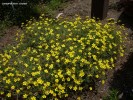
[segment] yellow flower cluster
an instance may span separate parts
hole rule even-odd
[[[22,98],[26,99],[28,98],[32,100],[48,98],[52,98],[56,100],[60,98],[67,97],[70,90],[77,91],[82,91],[84,88],[83,84],[87,84],[90,90],[94,90],[92,86],[89,86],[93,79],[94,80],[101,79],[101,83],[104,84],[105,70],[113,68],[114,66],[115,57],[120,54],[122,56],[124,51],[123,48],[123,38],[121,34],[122,32],[122,28],[117,29],[115,26],[115,22],[111,22],[104,24],[97,22],[93,19],[88,19],[82,20],[79,16],[74,20],[70,21],[61,19],[57,20],[53,19],[47,19],[49,18],[44,19],[41,17],[40,21],[35,22],[29,21],[25,28],[24,32],[16,37],[17,44],[8,48],[4,50],[0,54],[0,96],[4,97],[4,96],[9,98],[18,95],[22,95]]]

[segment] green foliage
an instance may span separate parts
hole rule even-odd
[[[51,0],[49,4],[50,8],[52,9],[56,9],[60,6],[61,2],[60,0]]]
[[[113,89],[109,91],[109,96],[108,96],[102,99],[105,100],[119,100],[118,95],[119,91],[118,93],[118,90]]]
[[[2,0],[0,6],[0,20],[5,20],[5,16],[8,16],[9,20],[13,22],[13,24],[15,24],[19,25],[23,22],[25,22],[25,21],[30,19],[32,16],[37,17],[39,16],[39,13],[34,11],[34,9],[33,9],[35,4],[40,4],[38,3],[42,1],[40,0],[18,0],[20,1],[16,0]],[[14,3],[27,3],[27,5],[14,5],[14,10],[13,7],[10,5],[2,5],[2,3],[11,3],[11,1]]]
[[[21,1],[16,0],[12,0],[13,3],[27,3],[27,5],[14,5],[14,10],[11,5],[4,5],[0,4],[0,20],[5,20],[5,16],[9,16],[8,17],[11,22],[13,22],[13,24],[19,25],[23,22],[27,22],[25,21],[28,20],[33,17],[38,18],[40,14],[41,15],[43,13],[47,14],[47,16],[52,16],[54,15],[54,11],[58,9],[60,7],[61,3],[63,3],[67,1],[65,0],[42,0],[44,1],[40,0],[19,0]],[[2,0],[1,3],[11,3],[11,0]]]
[[[9,46],[4,50],[0,54],[0,93],[3,98],[10,98],[16,96],[16,95],[24,98],[25,99],[44,99],[44,98],[57,100],[61,98],[67,97],[73,91],[81,91],[88,87],[92,91],[95,87],[95,83],[92,82],[97,82],[97,80],[101,80],[101,84],[104,84],[106,70],[111,70],[114,66],[114,62],[117,56],[119,55],[123,56],[123,40],[122,33],[123,27],[116,27],[115,22],[112,21],[105,24],[100,23],[102,22],[97,22],[93,19],[85,18],[87,19],[83,20],[79,17],[75,19],[70,21],[66,19],[67,20],[59,19],[57,20],[53,19],[43,18],[44,14],[40,17],[40,21],[29,21],[24,28],[25,30],[24,32],[16,37],[17,44],[13,46]]]
[[[60,5],[63,5],[65,1],[61,0],[49,0],[51,1],[47,2],[45,7],[44,8],[44,12],[46,15],[51,17],[54,16],[55,10],[56,10],[62,6]]]
[[[45,6],[44,10],[44,14],[47,16],[52,17],[54,14],[54,10],[52,10],[49,6]]]

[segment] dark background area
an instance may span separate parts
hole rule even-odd
[[[110,89],[117,89],[119,92],[119,96],[121,93],[122,98],[121,96],[120,100],[133,100],[133,55],[132,51],[129,55],[129,57],[128,57],[126,62],[123,64],[122,65],[121,69],[115,72],[113,76],[113,79],[110,84],[110,86],[111,84]],[[119,22],[120,25],[124,24],[125,27],[130,29],[132,29],[130,30],[133,31],[133,1],[132,3],[131,1],[129,5],[129,3],[122,5],[124,6],[123,11],[119,17],[118,20],[120,20],[120,24]],[[133,32],[132,32],[131,33],[130,36],[131,39],[133,39]],[[131,44],[133,45],[132,42]],[[127,48],[130,49],[132,48]]]
[[[32,16],[37,17],[39,16],[39,12],[38,14],[34,8],[33,10],[34,6],[35,5],[42,1],[43,0],[3,0],[1,1],[0,2],[0,20],[10,20],[10,21],[14,23],[12,24],[18,25],[22,23],[23,22],[24,22],[32,17]],[[11,3],[11,1],[14,3],[27,3],[27,5],[14,5],[14,10],[13,7],[10,5],[2,5],[2,3]]]

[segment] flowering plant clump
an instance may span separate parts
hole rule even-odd
[[[97,22],[93,19],[85,18],[87,19],[83,20],[79,17],[77,17],[73,20],[69,21],[70,20],[54,19],[43,19],[43,14],[40,18],[40,21],[34,22],[30,20],[25,27],[25,31],[21,34],[17,34],[16,40],[17,44],[9,47],[4,50],[0,54],[0,96],[4,98],[11,98],[15,96],[21,97],[25,99],[29,99],[33,100],[40,99],[53,99],[57,100],[61,98],[67,97],[71,91],[82,91],[85,87],[87,85],[91,91],[93,88],[91,82],[97,80],[101,80],[101,83],[104,84],[105,74],[105,70],[114,68],[114,62],[117,56],[119,55],[123,56],[123,38],[122,33],[123,27],[116,27],[115,22],[111,21],[105,24],[100,23],[102,22]]]

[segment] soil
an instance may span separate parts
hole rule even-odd
[[[73,15],[77,14],[81,16],[90,16],[91,8],[90,4],[91,6],[91,0],[73,0],[73,2],[72,2],[63,10],[64,16],[70,17],[71,16],[75,16]]]
[[[126,42],[126,49],[125,56],[123,57],[118,58],[116,63],[115,65],[115,69],[112,70],[107,72],[107,79],[104,85],[101,85],[99,81],[98,85],[97,83],[98,89],[97,93],[95,90],[92,94],[92,92],[88,90],[86,90],[79,94],[79,93],[72,94],[72,96],[67,100],[76,100],[76,99],[79,95],[82,99],[83,100],[102,100],[102,98],[108,95],[108,91],[111,89],[117,89],[119,92],[119,99],[122,100],[133,100],[133,65],[133,43],[133,18],[125,14],[126,11],[122,10],[118,11],[112,7],[116,7],[113,5],[116,5],[119,0],[110,0],[110,1],[109,5],[111,6],[108,12],[107,17],[108,18],[114,18],[116,21],[121,20],[120,25],[123,24],[125,24],[126,29],[127,27],[126,31],[128,34],[128,38]],[[59,12],[60,13],[63,13],[63,17],[72,17],[76,14],[77,14],[83,17],[86,16],[90,16],[91,8],[91,0],[70,0],[68,4],[61,11],[57,11],[57,16]],[[6,30],[5,34],[0,40],[0,49],[1,49],[8,44],[10,44],[13,39],[14,36],[18,29],[19,31],[20,29],[19,27],[14,26]]]
[[[5,47],[9,44],[12,44],[14,40],[15,34],[21,29],[17,26],[13,26],[7,29],[2,33],[0,33],[1,34],[3,34],[3,37],[0,38],[0,50],[3,50],[1,49]]]

